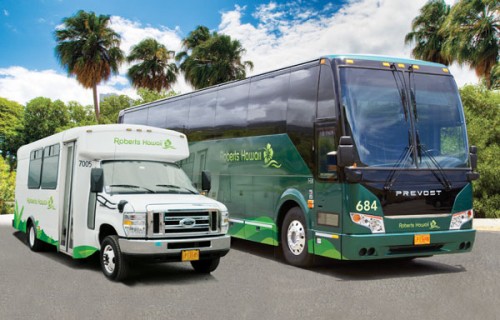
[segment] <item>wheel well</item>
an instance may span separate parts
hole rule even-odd
[[[281,227],[286,214],[290,209],[294,207],[299,207],[300,209],[300,205],[296,202],[292,200],[287,200],[287,201],[283,203],[279,210],[277,219],[276,223],[278,224],[276,225],[278,232],[278,242],[281,242]]]
[[[108,224],[104,224],[100,226],[99,231],[99,243],[101,244],[105,237],[112,235],[117,235],[115,228]]]

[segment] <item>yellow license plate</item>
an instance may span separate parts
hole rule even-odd
[[[430,234],[417,234],[415,235],[414,236],[414,245],[426,245],[431,243],[430,238]]]
[[[186,251],[182,251],[182,261],[195,261],[199,260],[199,250],[184,250]]]

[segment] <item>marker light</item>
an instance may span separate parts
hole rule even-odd
[[[379,216],[375,216],[371,215],[356,213],[350,213],[351,219],[354,223],[367,228],[373,233],[385,233],[385,230],[383,218]]]
[[[390,67],[390,63],[388,62],[383,62],[383,64],[382,62],[383,66],[388,67]]]
[[[449,70],[446,68],[441,69],[444,71],[442,72],[449,73]]]
[[[350,59],[348,59],[347,58],[346,63],[350,64],[354,64],[354,60]]]
[[[449,230],[457,230],[461,229],[462,225],[472,220],[473,218],[473,211],[472,209],[453,214],[452,217]]]

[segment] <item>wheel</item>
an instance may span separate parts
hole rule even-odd
[[[218,267],[220,260],[219,256],[218,258],[214,258],[205,260],[191,261],[191,264],[195,271],[199,273],[203,273],[207,274],[213,272]]]
[[[101,268],[105,276],[109,279],[114,281],[118,281],[123,280],[126,276],[128,267],[127,262],[120,249],[117,236],[113,235],[114,236],[107,236],[103,241],[101,245],[100,256]]]
[[[285,260],[292,265],[300,267],[307,267],[312,265],[313,257],[308,251],[307,234],[307,230],[304,216],[301,209],[297,207],[294,207],[287,212],[281,228],[281,246]]]
[[[33,223],[29,223],[27,230],[27,242],[30,249],[35,252],[41,251],[43,247],[43,243],[36,237],[36,229]]]

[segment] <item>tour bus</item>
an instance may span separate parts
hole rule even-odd
[[[149,125],[181,131],[190,138],[190,157],[182,161],[181,166],[200,189],[204,180],[211,178],[209,196],[225,203],[231,212],[229,231],[231,236],[280,247],[287,263],[299,266],[310,266],[315,255],[344,260],[362,260],[392,258],[410,259],[438,254],[468,252],[474,246],[475,234],[472,224],[473,214],[471,181],[478,178],[476,148],[468,145],[463,109],[455,81],[446,66],[418,60],[366,55],[330,55],[267,73],[127,109],[120,113],[118,122]]]
[[[55,246],[57,250],[77,259],[88,257],[99,251],[102,270],[105,276],[112,280],[123,280],[133,259],[152,261],[190,261],[195,271],[202,273],[210,273],[216,269],[220,259],[230,250],[230,237],[228,233],[228,209],[221,203],[199,194],[177,162],[189,156],[187,136],[178,132],[140,125],[115,125],[80,126],[20,147],[17,154],[18,159],[13,227],[27,234],[28,247],[37,252],[47,243]]]

